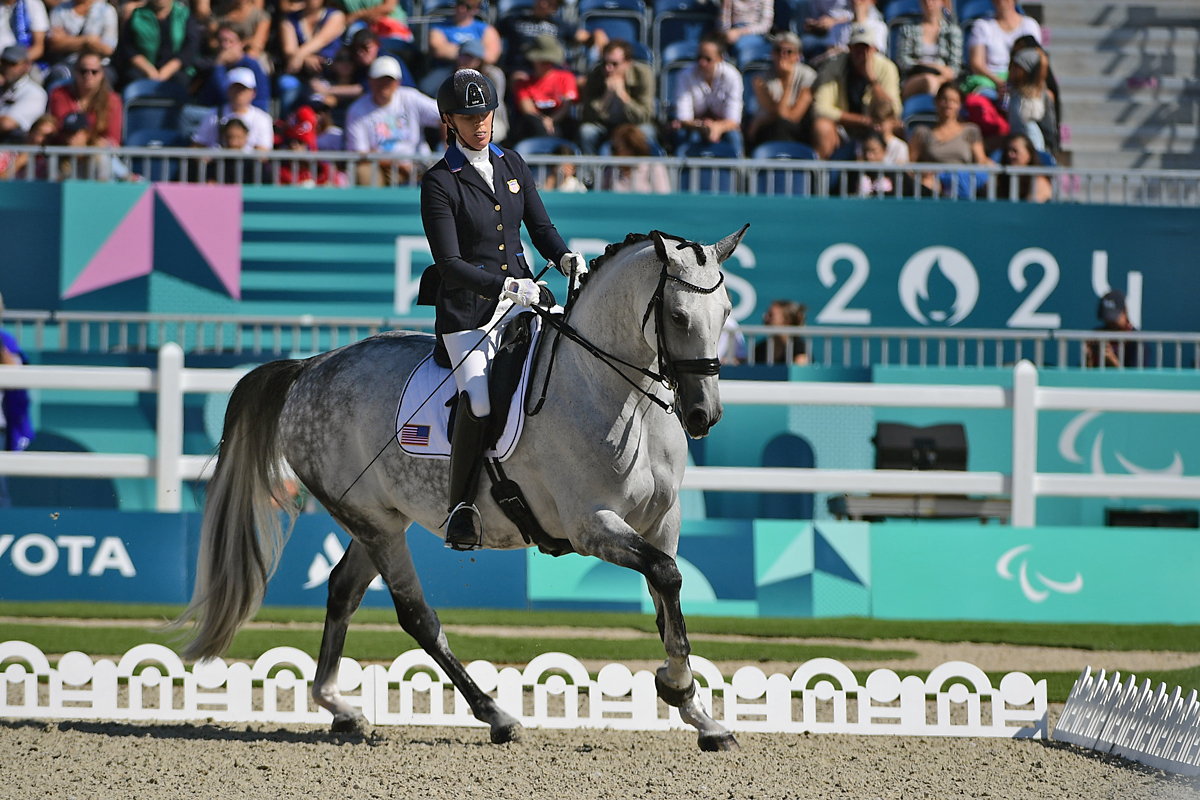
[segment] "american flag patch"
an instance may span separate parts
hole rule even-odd
[[[425,447],[429,445],[430,431],[430,425],[422,425],[406,424],[402,426],[400,433],[400,444],[421,447]]]

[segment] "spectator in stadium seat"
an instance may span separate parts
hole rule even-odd
[[[795,327],[805,325],[806,313],[806,306],[790,300],[776,299],[769,305],[763,316],[763,324],[768,326]],[[789,340],[788,335],[776,334],[761,339],[756,345],[754,351],[754,363],[759,364],[774,364],[787,363],[787,355]],[[790,337],[792,356],[791,364],[804,365],[809,364],[805,340],[799,336]]]
[[[751,81],[759,109],[747,128],[751,149],[767,141],[793,141],[813,145],[812,131],[814,116],[812,108],[813,93],[812,88],[817,78],[817,72],[801,61],[801,41],[793,32],[781,32],[772,38],[772,66],[770,77],[757,76]]]
[[[329,7],[324,0],[305,0],[302,10],[291,13],[279,21],[278,32],[280,45],[284,59],[283,68],[288,74],[301,75],[304,80],[321,74],[327,61],[331,61],[341,47],[341,37],[346,28],[345,16],[339,9]]]
[[[311,107],[302,106],[286,120],[286,127],[281,138],[281,149],[299,152],[315,152],[317,148],[317,129],[318,115]],[[277,182],[282,185],[295,185],[305,187],[330,184],[332,177],[332,171],[329,162],[313,162],[305,160],[293,163],[284,161],[279,165]]]
[[[720,14],[717,20],[717,29],[723,45],[727,45],[736,54],[740,54],[743,48],[748,46],[768,35],[773,27],[775,5],[774,0],[722,0]]]
[[[270,80],[259,61],[248,54],[243,41],[235,28],[223,23],[217,28],[216,37],[217,50],[213,57],[197,59],[197,71],[205,75],[204,81],[196,95],[196,103],[207,106],[217,106],[224,102],[228,92],[230,70],[244,68],[254,73],[256,85],[252,104],[265,112],[270,111]]]
[[[897,135],[897,131],[904,132],[904,126],[898,118],[896,109],[889,98],[881,95],[872,99],[868,112],[874,131],[880,135],[885,145],[885,154],[882,162],[889,164],[903,164],[909,162],[909,150],[908,143]]]
[[[193,138],[193,142],[200,147],[218,147],[220,142],[220,132],[230,118],[239,118],[245,125],[248,132],[247,140],[243,148],[246,152],[257,150],[272,150],[274,142],[273,120],[270,115],[252,104],[256,82],[255,74],[247,68],[239,67],[229,71],[228,103],[217,108],[202,122]]]
[[[138,80],[175,81],[186,87],[190,84],[200,50],[201,27],[182,0],[147,0],[147,4],[133,9],[120,36],[118,47],[118,59],[122,65],[121,74],[126,83]]]
[[[47,39],[47,54],[56,61],[47,81],[48,85],[70,78],[73,67],[84,51],[99,55],[106,66],[117,45],[119,28],[117,12],[106,0],[65,0],[49,14],[50,27]]]
[[[428,34],[428,49],[433,65],[420,83],[421,90],[431,96],[435,95],[442,82],[456,69],[459,48],[463,42],[472,39],[480,40],[484,46],[484,63],[497,64],[502,56],[502,45],[499,33],[495,28],[480,18],[480,6],[483,0],[456,0],[453,16],[450,20],[432,25]]]
[[[1025,134],[1039,152],[1058,148],[1058,128],[1054,95],[1047,87],[1049,61],[1046,53],[1038,45],[1014,50],[1008,75],[1010,94],[1008,117],[1011,132]]]
[[[671,183],[669,174],[663,164],[655,162],[604,169],[603,180],[606,189],[616,193],[667,194],[671,193]],[[610,140],[613,158],[648,158],[651,153],[649,141],[639,127],[631,124],[624,124],[615,129]]]
[[[1149,351],[1143,343],[1111,340],[1103,342],[1093,341],[1086,344],[1085,365],[1089,367],[1099,367],[1103,357],[1103,365],[1110,368],[1152,366],[1149,360]],[[1100,300],[1097,309],[1097,316],[1101,324],[1095,331],[1131,332],[1137,330],[1130,319],[1127,311],[1125,294],[1119,290],[1109,290]],[[1101,346],[1103,346],[1103,355],[1101,358]]]
[[[713,33],[705,36],[699,45],[696,64],[685,71],[680,77],[674,118],[671,125],[676,134],[675,143],[676,150],[683,146],[722,142],[731,147],[741,156],[743,152],[741,124],[743,109],[743,79],[737,69],[723,59],[723,43],[720,34]]]
[[[25,451],[31,443],[35,435],[34,429],[29,411],[30,403],[28,391],[24,389],[2,389],[0,393],[0,427],[4,434],[5,451]],[[0,329],[0,369],[18,369],[28,363],[28,359],[15,337]],[[0,475],[0,508],[6,508],[12,505],[5,476]],[[4,310],[3,298],[0,296],[0,317]]]
[[[345,13],[347,28],[352,30],[357,24],[362,24],[375,36],[381,38],[395,38],[407,42],[413,42],[413,37],[404,6],[397,0],[341,0],[340,4]]]
[[[493,81],[499,99],[506,97],[507,79],[504,71],[497,66],[486,64],[483,60],[484,51],[482,42],[478,40],[468,40],[459,46],[458,68],[473,69],[479,71]],[[493,140],[497,142],[507,141],[510,129],[507,103],[501,102],[493,115]]]
[[[379,53],[379,43],[375,35],[365,28],[353,33],[349,43],[340,49],[320,77],[314,77],[310,83],[311,90],[322,95],[327,105],[334,111],[335,119],[344,123],[346,111],[353,103],[369,91],[369,70]],[[401,85],[413,85],[411,79],[405,81],[402,77]],[[402,76],[406,74],[401,63]]]
[[[517,140],[538,136],[554,136],[570,138],[571,114],[580,98],[574,74],[560,66],[565,56],[562,46],[554,36],[544,34],[539,36],[525,54],[533,69],[530,79],[514,84],[514,95],[518,117],[513,122],[513,135]]]
[[[207,20],[209,32],[215,33],[221,26],[229,26],[243,43],[245,54],[259,62],[261,67],[269,65],[266,50],[270,36],[270,14],[255,0],[226,0],[215,7],[213,16]]]
[[[822,158],[829,158],[840,144],[843,132],[851,138],[860,137],[873,127],[868,111],[874,96],[886,96],[896,108],[900,108],[899,76],[896,65],[876,49],[874,33],[865,25],[854,25],[849,41],[849,52],[835,55],[822,64],[813,101],[816,117],[813,126],[814,148]]]
[[[600,146],[617,127],[626,124],[637,125],[648,140],[653,141],[657,138],[653,123],[655,88],[654,75],[649,65],[633,60],[633,46],[627,41],[616,39],[603,46],[602,59],[588,74],[582,93],[582,122],[579,133],[580,148],[585,155],[597,155]]]
[[[551,165],[546,168],[546,173],[542,188],[549,191],[556,191],[566,193],[584,193],[588,191],[587,187],[577,176],[575,163],[571,160],[575,154],[574,148],[567,144],[562,144],[554,149],[554,154],[568,159],[556,165]]]
[[[1006,138],[1000,162],[1002,166],[1042,166],[1041,157],[1029,138],[1023,134],[1011,134]],[[1033,176],[1025,175],[1016,178],[1017,199],[1030,202],[1043,203],[1051,199],[1053,192],[1050,179],[1043,175]],[[1013,179],[1003,174],[997,180],[997,199],[1011,199]]]
[[[343,151],[345,138],[343,129],[334,122],[332,111],[322,94],[314,94],[308,99],[308,104],[313,110],[317,116],[316,128],[317,134],[316,139],[317,149],[323,151]]]
[[[85,113],[89,123],[88,145],[116,147],[121,146],[122,120],[122,102],[120,96],[111,89],[99,55],[85,51],[76,61],[73,71],[74,81],[54,87],[49,96],[49,111],[58,119],[60,126],[69,114]]]
[[[877,169],[869,171],[852,171],[848,177],[851,190],[860,197],[880,196],[893,194],[896,185],[894,180],[895,174]],[[857,161],[880,165],[886,164],[887,146],[882,135],[876,131],[869,131],[857,144]]]
[[[992,164],[984,150],[982,133],[974,123],[960,121],[959,117],[962,107],[962,93],[955,84],[948,82],[941,86],[936,96],[937,122],[931,127],[919,126],[911,133],[910,148],[910,161],[920,163],[963,164]],[[921,176],[922,186],[933,192],[939,192],[938,177],[935,173],[926,173]]]
[[[1032,36],[1040,46],[1042,39],[1040,25],[1030,17],[1020,14],[1016,8],[1016,0],[992,0],[996,17],[978,19],[973,23],[967,45],[969,70],[971,74],[963,84],[964,91],[968,93],[990,88],[1002,96],[1006,91],[1007,77],[1013,46],[1016,40],[1024,36]]]
[[[26,50],[31,65],[44,59],[45,53],[46,37],[50,27],[47,9],[41,0],[0,0],[0,51],[14,44],[23,46]],[[36,82],[41,83],[41,76],[39,72],[36,76]]]
[[[851,9],[849,0],[810,0],[805,7],[806,15],[800,22],[801,30],[806,34],[825,38],[835,49],[839,44],[844,44],[848,34],[842,36],[854,18],[854,13]]]
[[[895,55],[902,82],[902,100],[917,94],[935,94],[942,83],[956,79],[961,70],[963,45],[961,28],[947,17],[944,0],[921,0],[922,20],[900,26],[899,39]]]
[[[592,34],[563,20],[559,13],[559,0],[533,0],[532,5],[509,14],[501,20],[498,31],[502,41],[504,54],[501,63],[513,83],[528,78],[532,68],[524,55],[524,51],[533,44],[538,36],[545,34],[553,35],[565,48],[578,45],[602,48],[609,40],[601,28]],[[503,96],[503,92],[498,86],[498,92]]]
[[[45,90],[33,80],[29,73],[31,66],[27,48],[18,44],[11,44],[0,51],[0,75],[3,79],[3,88],[0,94],[0,137],[7,137],[14,132],[26,133],[37,119],[46,111],[47,97]]]
[[[441,128],[442,123],[434,100],[415,89],[399,85],[401,74],[399,62],[391,56],[380,56],[373,64],[369,73],[371,92],[351,105],[347,115],[346,132],[346,149],[358,153],[381,152],[397,155],[398,161],[379,162],[378,170],[367,160],[362,161],[356,166],[357,185],[371,185],[376,171],[384,183],[390,182],[394,170],[401,182],[407,181],[412,170],[411,156],[430,152],[423,133],[426,128]]]

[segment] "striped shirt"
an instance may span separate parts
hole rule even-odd
[[[740,29],[746,34],[768,35],[773,25],[774,19],[774,0],[723,0],[718,25],[718,30],[727,31],[735,27]]]

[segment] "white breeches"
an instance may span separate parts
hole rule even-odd
[[[453,374],[459,391],[468,393],[472,414],[480,419],[491,413],[488,383],[491,362],[497,350],[501,336],[506,326],[521,308],[515,307],[512,301],[501,299],[493,316],[482,328],[443,334],[443,340],[452,366],[458,365]]]

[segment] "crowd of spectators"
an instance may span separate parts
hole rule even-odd
[[[410,19],[410,0],[113,0],[0,0],[0,140],[11,142],[119,146],[123,141],[123,103],[172,86],[184,107],[175,126],[181,139],[202,148],[331,150],[395,154],[394,161],[359,165],[359,181],[408,180],[414,157],[442,147],[443,135],[432,94],[455,67],[468,66],[488,73],[506,100],[496,117],[495,140],[511,145],[532,137],[556,137],[585,154],[749,156],[764,143],[789,142],[809,146],[816,158],[873,162],[888,166],[913,162],[946,163],[948,172],[907,177],[914,192],[964,192],[970,164],[1036,165],[1058,147],[1058,97],[1038,23],[1020,12],[1014,0],[992,0],[995,12],[961,28],[947,0],[922,0],[886,25],[883,13],[894,0],[812,0],[794,7],[783,0],[712,0],[700,38],[682,49],[651,51],[646,43],[609,37],[608,28],[559,7],[559,0],[517,0],[503,16],[482,0],[426,1],[424,16]],[[660,191],[666,182],[648,166],[605,172],[603,183],[629,191]],[[856,194],[889,193],[895,180],[880,168],[854,173]],[[1048,195],[1042,180],[1022,179],[1020,199],[1039,200]],[[10,155],[0,159],[0,177],[34,166]]]

